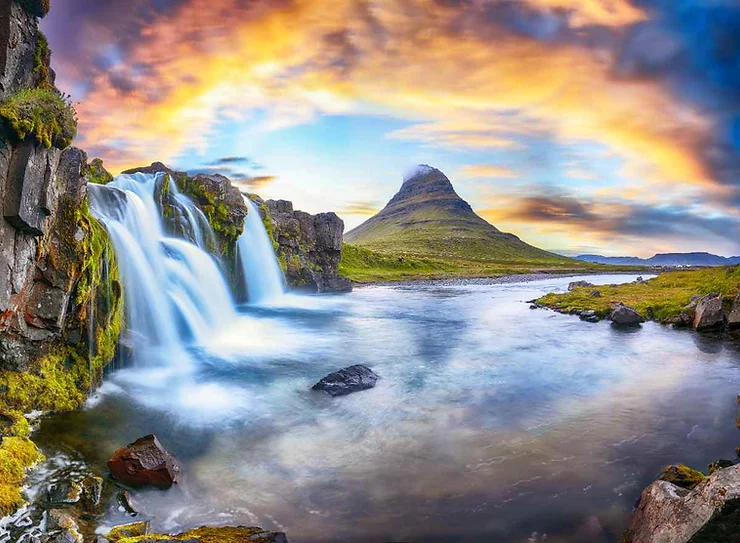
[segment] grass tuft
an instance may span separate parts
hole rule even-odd
[[[0,104],[0,120],[10,128],[17,139],[22,141],[29,137],[33,136],[37,142],[48,148],[55,147],[63,149],[71,145],[77,133],[77,125],[76,112],[70,101],[55,91],[41,88],[21,90]]]

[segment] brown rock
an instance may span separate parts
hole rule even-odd
[[[693,326],[697,330],[709,330],[719,328],[724,324],[723,300],[721,295],[717,294],[708,294],[702,298],[698,303],[696,309]]]
[[[176,483],[180,472],[180,467],[176,459],[167,452],[157,438],[153,435],[147,435],[116,451],[107,464],[113,478],[127,485],[136,487],[149,485],[165,489]]]

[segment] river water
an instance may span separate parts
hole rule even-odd
[[[740,355],[732,342],[648,323],[638,329],[621,330],[542,310],[531,310],[525,301],[567,286],[574,278],[553,278],[521,284],[429,284],[364,287],[344,296],[286,297],[281,305],[265,308],[242,307],[232,325],[190,352],[195,363],[125,368],[112,373],[99,393],[83,411],[46,418],[35,437],[49,457],[85,460],[101,473],[113,450],[147,433],[155,433],[185,468],[181,483],[167,491],[139,490],[131,494],[156,531],[175,531],[204,524],[253,524],[286,531],[291,542],[454,542],[619,541],[640,491],[669,463],[680,462],[702,469],[717,458],[732,458],[740,436],[735,426],[736,397],[740,389]],[[367,364],[382,377],[375,388],[337,399],[310,390],[324,374],[357,363]],[[626,282],[634,276],[588,276],[593,283]],[[112,506],[105,520],[110,525],[128,520]]]

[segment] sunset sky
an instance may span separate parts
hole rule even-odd
[[[219,171],[266,198],[287,198],[308,212],[335,210],[351,229],[380,209],[399,187],[404,171],[421,162],[442,169],[479,214],[500,228],[542,247],[571,254],[585,252],[646,256],[665,251],[708,251],[726,255],[740,254],[740,0],[53,0],[51,12],[41,24],[52,45],[58,86],[79,101],[80,134],[76,144],[104,160],[112,172],[158,160],[187,171]]]

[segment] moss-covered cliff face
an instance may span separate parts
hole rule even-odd
[[[36,17],[48,11],[48,3],[0,1],[0,198],[3,216],[0,220],[0,516],[9,513],[23,502],[19,489],[27,467],[39,460],[41,455],[29,438],[29,426],[23,415],[35,410],[54,411],[74,409],[82,404],[90,390],[101,380],[103,367],[113,359],[123,321],[123,299],[114,252],[104,229],[89,213],[87,195],[87,157],[83,151],[69,146],[77,128],[72,108],[54,86],[48,44],[38,29]]]

